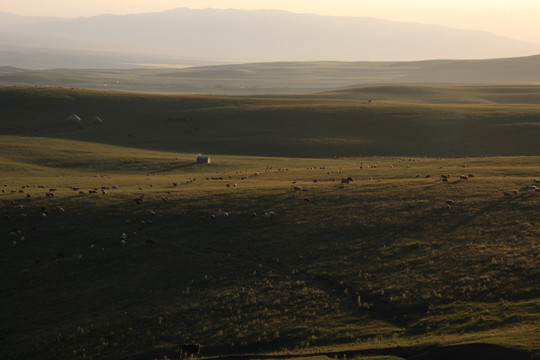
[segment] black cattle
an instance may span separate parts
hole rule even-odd
[[[180,355],[180,359],[186,358],[190,358],[192,356],[199,357],[201,349],[202,349],[203,345],[199,344],[183,344],[181,347]]]

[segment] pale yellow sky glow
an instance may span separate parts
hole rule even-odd
[[[373,17],[383,19],[443,25],[456,28],[488,31],[495,34],[540,44],[540,0],[454,0],[448,1],[426,0],[259,0],[46,0],[0,0],[0,11],[12,12],[19,15],[73,17],[100,15],[104,13],[127,14],[162,11],[180,7],[196,9],[210,8],[223,9],[229,8],[253,10],[258,9],[278,9],[298,13],[308,13],[322,15]]]

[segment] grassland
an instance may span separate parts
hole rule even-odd
[[[4,135],[57,138],[171,152],[266,156],[327,158],[346,156],[396,155],[442,157],[540,155],[540,149],[537,140],[540,136],[540,87],[439,87],[435,88],[412,86],[352,89],[346,92],[290,97],[236,97],[156,95],[71,89],[12,87],[0,87],[0,105],[3,111],[0,129]],[[82,129],[67,123],[66,118],[72,113],[76,113],[83,118]],[[97,114],[105,123],[102,127],[91,122]]]
[[[474,122],[535,122],[536,105],[496,104],[450,105],[307,98],[301,99],[155,96],[70,90],[4,88],[0,98],[3,110],[0,141],[0,235],[0,274],[4,292],[0,301],[1,359],[73,359],[159,359],[178,357],[179,343],[202,342],[204,356],[217,357],[233,354],[256,354],[235,358],[333,358],[404,359],[424,353],[425,358],[440,358],[459,351],[462,358],[537,358],[540,351],[540,254],[538,209],[540,193],[528,188],[539,175],[539,156],[469,157],[363,156],[356,146],[353,157],[321,156],[326,142],[316,137],[328,118],[338,124],[351,113],[394,113],[394,119],[412,125],[426,111],[440,110],[429,117],[441,121],[439,114],[463,112]],[[184,150],[206,138],[233,147],[226,137],[236,130],[239,149],[226,148],[212,156],[212,164],[195,164],[193,153]],[[281,138],[305,132],[314,140],[289,150],[296,157],[281,157]],[[96,111],[105,121],[103,127],[86,123],[81,130],[64,124],[71,111],[88,118]],[[216,118],[203,137],[196,131],[173,131],[175,125]],[[290,129],[291,119],[310,113],[314,128]],[[506,126],[507,139],[511,139],[516,127]],[[255,140],[240,142],[249,130]],[[452,174],[448,183],[442,183],[440,174]],[[238,127],[238,118],[255,120]],[[125,246],[121,246],[121,233],[128,235]],[[456,203],[449,210],[444,203],[450,199]],[[411,116],[397,117],[409,108]],[[468,180],[459,180],[459,175],[471,175]],[[309,191],[294,191],[295,184]],[[45,196],[54,187],[55,197]],[[132,200],[144,195],[140,204]]]
[[[527,57],[480,60],[440,60],[397,62],[333,62],[329,61],[299,62],[275,62],[192,67],[183,69],[130,69],[118,70],[96,69],[59,69],[31,70],[8,67],[0,67],[0,83],[8,85],[38,85],[130,91],[187,94],[251,95],[256,94],[299,94],[333,90],[337,89],[379,85],[416,85],[420,84],[433,86],[450,85],[509,85],[522,84],[536,85],[540,84],[540,55]],[[70,58],[67,63],[74,63]]]

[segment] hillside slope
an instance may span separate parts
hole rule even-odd
[[[138,148],[188,153],[195,153],[328,158],[339,156],[392,155],[445,157],[491,155],[539,155],[540,151],[537,141],[540,135],[540,107],[537,103],[539,87],[435,88],[399,87],[369,88],[348,92],[344,97],[358,96],[383,100],[351,99],[331,99],[309,97],[270,97],[266,98],[199,96],[172,96],[67,89],[2,87],[0,91],[0,105],[3,111],[0,127],[4,135],[33,136],[70,139]],[[65,121],[71,113],[76,113],[84,119],[80,128]],[[97,115],[105,122],[102,126],[92,122]],[[413,103],[410,94],[424,94]],[[451,99],[442,104],[444,98]]]
[[[0,358],[13,360],[90,358],[135,360],[178,358],[181,343],[204,343],[202,355],[255,354],[223,359],[284,359],[302,355],[308,358],[370,356],[399,359],[455,358],[456,351],[462,359],[498,359],[535,360],[540,352],[538,303],[540,274],[537,212],[540,194],[528,188],[538,176],[538,157],[446,159],[405,158],[303,159],[213,156],[214,163],[197,165],[192,154],[175,154],[68,140],[0,136],[0,169],[3,183],[0,194],[0,279],[5,293],[0,298]],[[446,184],[438,175],[454,173]],[[475,174],[467,180],[459,180],[458,174]],[[502,195],[518,188],[520,194]],[[295,191],[294,186],[300,186],[308,191]],[[444,206],[450,198],[455,205]]]
[[[540,84],[540,55],[527,57],[481,60],[438,60],[411,62],[284,62],[205,66],[180,69],[123,69],[84,70],[70,69],[29,70],[8,67],[0,68],[0,84],[11,85],[36,85],[169,93],[197,93],[235,95],[308,93],[371,85],[421,84],[432,85],[508,85],[525,84],[536,85]],[[32,54],[31,60],[42,55]],[[101,61],[108,61],[106,57],[101,57]],[[66,59],[70,58],[72,54],[67,54]],[[6,58],[12,55],[6,54]]]

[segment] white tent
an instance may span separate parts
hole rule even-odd
[[[75,114],[71,114],[67,119],[68,122],[72,122],[80,125],[81,123],[81,118]]]

